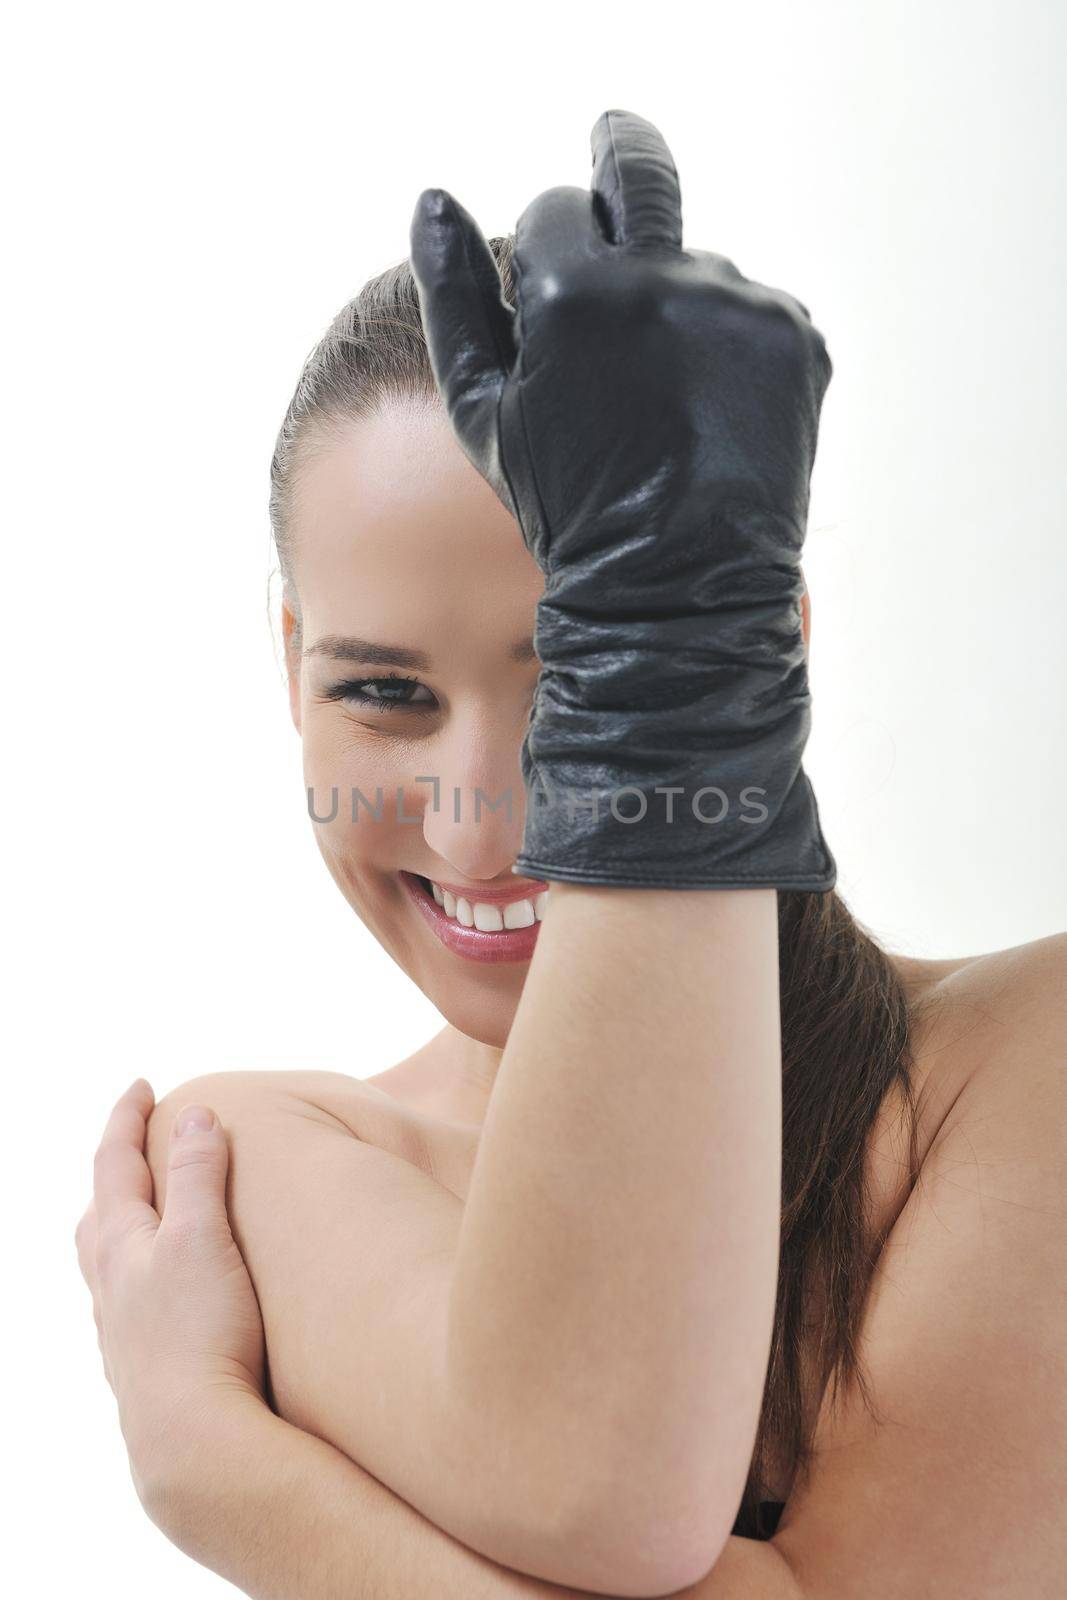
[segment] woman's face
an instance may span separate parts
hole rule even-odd
[[[519,756],[539,670],[531,636],[543,579],[512,516],[460,450],[441,405],[396,402],[375,416],[351,422],[337,439],[321,434],[301,473],[294,504],[292,567],[303,619],[302,654],[294,655],[292,611],[283,608],[293,718],[299,732],[317,842],[332,876],[356,914],[454,1027],[498,1048],[506,1041],[539,927],[470,933],[424,892],[419,877],[499,908],[545,891],[548,886],[510,872],[521,845],[525,799]],[[404,653],[394,661],[368,651],[367,645]],[[523,921],[521,907],[507,921]]]

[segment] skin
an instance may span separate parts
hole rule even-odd
[[[294,594],[286,593],[282,623],[289,651],[291,714],[302,741],[305,783],[323,798],[316,809],[325,815],[332,784],[346,797],[355,784],[370,798],[379,783],[388,797],[403,786],[404,807],[386,807],[382,821],[354,826],[343,804],[334,823],[316,826],[315,836],[329,872],[350,906],[398,964],[449,1020],[423,1062],[427,1089],[435,1084],[443,1108],[484,1110],[530,963],[487,965],[459,960],[422,933],[396,872],[435,870],[457,882],[515,885],[511,870],[522,838],[522,785],[519,749],[540,666],[532,650],[534,613],[544,580],[508,512],[459,449],[440,406],[398,406],[347,429],[342,445],[318,456],[306,475],[295,507],[295,564],[306,649],[334,634],[420,647],[438,670],[375,668],[292,654]],[[434,716],[341,707],[320,697],[336,681],[376,672],[417,676],[427,687],[406,693],[444,708]],[[492,798],[509,789],[514,797],[511,820],[485,806],[475,823],[471,807],[477,787]],[[428,787],[413,780],[424,773],[439,776],[442,802],[436,813],[427,806]],[[508,649],[521,641],[531,644],[526,660],[511,661]],[[462,821],[453,820],[452,789],[462,791]],[[399,821],[423,808],[421,829]]]
[[[466,883],[508,883],[522,822],[485,812],[479,824],[430,811],[413,774],[439,772],[443,791],[522,792],[517,756],[537,665],[508,659],[510,644],[530,634],[541,578],[503,507],[457,449],[442,414],[432,406],[364,420],[318,459],[302,485],[295,558],[306,647],[331,633],[418,644],[436,665],[418,674],[442,709],[387,735],[406,714],[349,711],[324,698],[338,664],[290,652],[291,702],[309,785],[401,786],[422,826],[320,824],[318,846],[350,906],[449,1020],[419,1053],[371,1081],[317,1073],[217,1074],[185,1084],[154,1107],[143,1085],[116,1109],[100,1162],[109,1286],[100,1281],[94,1207],[78,1243],[143,1500],[176,1542],[255,1594],[293,1593],[286,1562],[309,1596],[368,1571],[366,1594],[558,1593],[558,1583],[623,1595],[682,1589],[707,1597],[981,1592],[994,1563],[1006,1564],[1023,1595],[1052,1593],[1054,1538],[1035,1532],[1034,1509],[1062,1473],[1062,1418],[1036,1378],[1003,1381],[1025,1348],[1034,1375],[1067,1355],[1058,1324],[1041,1314],[1064,1290],[1062,1081],[1064,937],[954,962],[893,958],[914,999],[939,998],[916,1041],[923,1181],[910,1195],[901,1181],[902,1131],[889,1103],[869,1143],[876,1221],[890,1233],[866,1328],[877,1398],[903,1427],[873,1430],[855,1397],[819,1418],[817,1473],[791,1497],[776,1540],[763,1547],[678,1519],[663,1552],[642,1567],[648,1535],[696,1483],[695,1502],[737,1505],[769,1329],[780,1110],[774,1051],[758,1047],[777,950],[773,893],[607,891],[555,884],[533,963],[468,965],[426,934],[396,877],[399,866]],[[501,1488],[488,1440],[513,1437],[535,1409],[544,1431],[523,1435],[531,1499],[582,1474],[582,1448],[620,1467],[613,1494],[574,1500],[560,1525],[509,1523],[506,1492],[486,1525],[462,1520]],[[560,1252],[572,1248],[592,1192],[610,1225],[582,1280],[606,1285],[612,1310],[558,1294]],[[656,1417],[675,1374],[695,1423],[668,1430],[686,1448],[680,1477],[657,1457]],[[422,1331],[450,1308],[469,1370],[449,1368],[450,1407]],[[246,1323],[253,1283],[264,1323],[276,1410],[263,1405]],[[668,1323],[681,1283],[731,1283],[730,1303]],[[238,1285],[234,1343],[220,1372],[200,1331]],[[625,1428],[613,1434],[628,1338],[640,1353],[648,1419],[626,1397]],[[172,1261],[200,1250],[201,1303],[177,1315]],[[175,1140],[175,1111],[201,1096],[226,1128]],[[651,1464],[670,1490],[656,1506],[617,1493]],[[554,1239],[535,1183],[552,1161],[562,1232]],[[563,1377],[585,1386],[581,1431],[567,1435]],[[721,1253],[724,1214],[746,1218],[736,1258]],[[627,1124],[663,1141],[623,1164]],[[723,1395],[745,1391],[734,1438],[722,1427]],[[662,1239],[696,1238],[702,1275]],[[271,1538],[250,1549],[262,1506],[271,1506]],[[474,1393],[500,1434],[476,1435]],[[653,1053],[673,1048],[670,1077],[648,1070]],[[600,1566],[588,1550],[593,1527],[611,1548]],[[642,1254],[641,1220],[652,1216],[657,1247]],[[689,980],[677,948],[704,951]],[[638,1263],[640,1293],[626,1301],[627,1266]],[[692,1409],[726,1375],[716,1406]],[[570,1351],[598,1353],[570,1372]],[[731,1056],[727,1020],[745,1041]],[[412,1464],[429,1457],[432,1482]]]
[[[540,666],[536,659],[511,661],[509,647],[530,640],[544,578],[496,495],[460,452],[441,407],[396,405],[347,429],[341,447],[318,453],[296,500],[294,561],[300,597],[287,588],[283,603],[291,717],[302,742],[305,784],[315,792],[317,814],[327,815],[332,784],[346,797],[355,785],[370,799],[379,784],[387,797],[403,788],[403,808],[386,808],[380,823],[354,827],[343,802],[334,821],[314,826],[316,841],[335,884],[374,937],[448,1019],[447,1026],[409,1059],[368,1081],[449,1121],[482,1122],[530,963],[487,965],[458,961],[435,941],[426,940],[396,876],[399,866],[471,885],[513,886],[511,868],[522,841],[522,786],[519,749]],[[429,686],[405,691],[414,701],[446,708],[437,718],[356,708],[349,717],[322,696],[337,680],[375,671],[308,653],[319,639],[350,635],[416,645],[442,666],[438,673],[395,668]],[[431,771],[440,777],[442,803],[437,813],[425,808],[419,831],[396,819],[417,813],[428,792],[413,776]],[[512,817],[485,808],[475,823],[468,801],[478,787],[492,798],[509,789],[515,798]],[[303,622],[303,656],[293,646],[296,604]],[[454,821],[450,796],[457,787],[463,796],[462,819]],[[803,593],[804,642],[810,640],[811,600]],[[923,982],[926,964],[906,962]],[[397,736],[411,729],[410,744]]]

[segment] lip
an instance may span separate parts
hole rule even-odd
[[[426,894],[416,874],[401,870],[400,876],[411,898],[430,927],[444,946],[453,952],[468,959],[492,964],[520,962],[531,958],[541,924],[536,921],[527,928],[489,932],[473,928],[467,928],[447,917],[430,894]],[[477,899],[494,900],[526,898],[512,889],[491,895],[478,891]],[[469,891],[462,896],[470,899]]]

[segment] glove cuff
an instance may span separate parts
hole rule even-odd
[[[797,611],[788,605],[736,606],[719,623],[688,614],[654,621],[575,624],[552,600],[541,599],[536,642],[543,666],[520,755],[526,802],[524,835],[516,870],[531,877],[617,886],[694,888],[767,887],[826,893],[836,884],[836,864],[823,835],[815,795],[801,762],[812,722],[806,656]]]

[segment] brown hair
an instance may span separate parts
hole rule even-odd
[[[835,893],[778,892],[783,1091],[782,1213],[778,1283],[771,1352],[755,1446],[734,1533],[762,1539],[774,1531],[761,1510],[773,1461],[780,1458],[799,1475],[810,1466],[813,1422],[802,1404],[804,1361],[813,1359],[817,1395],[830,1386],[831,1401],[855,1381],[868,1408],[874,1410],[857,1351],[861,1315],[882,1239],[871,1236],[865,1157],[866,1140],[888,1095],[900,1095],[909,1123],[909,1181],[918,1177],[916,1108],[910,1073],[914,1015],[901,979],[884,950]],[[439,401],[421,325],[417,289],[407,260],[376,276],[340,311],[307,359],[278,435],[271,466],[270,520],[280,563],[298,625],[292,646],[299,651],[299,600],[292,574],[293,500],[302,465],[345,424],[390,400]],[[513,304],[512,235],[489,239],[507,300]]]

